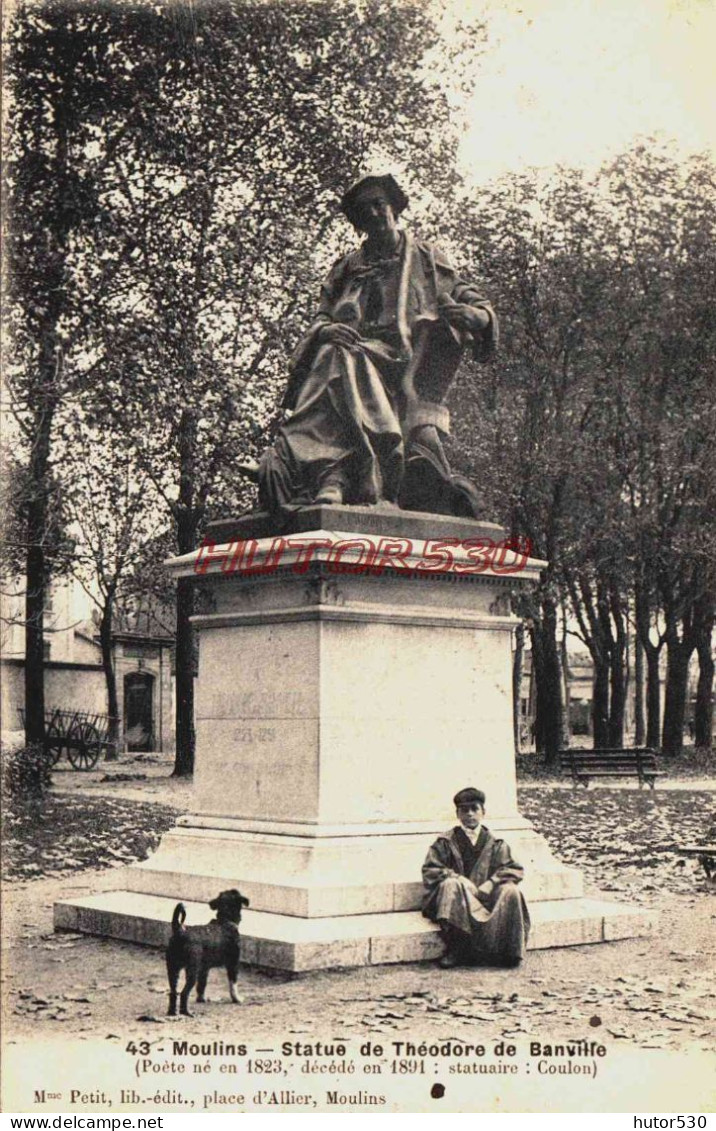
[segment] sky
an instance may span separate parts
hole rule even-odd
[[[659,134],[674,141],[683,154],[716,150],[716,0],[451,0],[452,16],[487,22],[488,41],[478,69],[475,94],[468,110],[469,121],[460,152],[460,162],[468,178],[479,184],[528,165],[548,168],[560,163],[593,168],[629,147],[637,137]]]

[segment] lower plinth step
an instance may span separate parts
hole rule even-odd
[[[427,960],[438,957],[443,950],[438,927],[414,911],[307,919],[249,910],[244,913],[241,925],[241,955],[243,963],[293,972]],[[54,904],[54,929],[98,935],[151,946],[165,946],[170,935],[170,923],[176,899],[127,891],[112,891]],[[532,923],[529,950],[610,941],[649,934],[654,922],[645,910],[598,899],[581,898],[537,902],[530,905]],[[188,925],[206,923],[213,917],[206,903],[185,901]]]

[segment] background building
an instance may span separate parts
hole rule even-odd
[[[170,751],[174,749],[174,716],[173,637],[156,629],[148,613],[121,612],[116,616],[116,629],[112,635],[112,656],[117,685],[119,716],[120,751]],[[107,693],[96,621],[92,615],[92,603],[79,584],[70,580],[59,580],[51,585],[45,613],[45,707],[107,714]],[[2,732],[4,741],[22,741],[22,725],[19,712],[24,703],[25,632],[22,618],[24,604],[22,592],[18,589],[3,597],[3,614],[0,623],[0,671]]]

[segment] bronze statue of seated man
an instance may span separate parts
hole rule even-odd
[[[295,352],[283,406],[293,412],[255,469],[261,508],[272,513],[313,503],[394,504],[406,509],[479,517],[482,502],[473,484],[451,472],[440,437],[449,432],[449,414],[444,402],[465,345],[470,344],[477,360],[487,360],[496,347],[497,325],[494,312],[477,288],[462,278],[439,249],[399,228],[398,219],[409,201],[392,175],[364,177],[345,194],[340,205],[347,218],[366,238],[360,247],[337,260],[323,285],[318,313]]]

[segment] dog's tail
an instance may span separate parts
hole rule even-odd
[[[186,908],[182,903],[178,903],[175,908],[172,919],[172,934],[175,935],[183,932],[183,927],[186,917]]]

